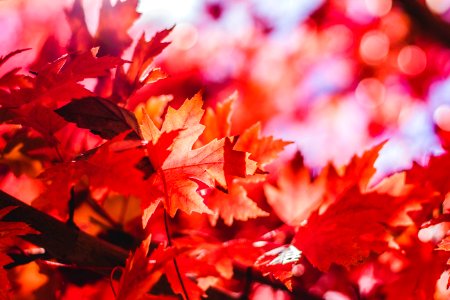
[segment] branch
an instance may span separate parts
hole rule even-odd
[[[433,37],[436,40],[448,47],[450,47],[450,24],[448,23],[437,15],[434,14],[422,4],[416,0],[397,0],[397,3],[402,7],[404,11],[414,22],[419,30],[421,30],[424,35]]]
[[[41,233],[37,235],[27,235],[22,238],[40,247],[44,248],[49,255],[62,263],[74,265],[84,268],[97,267],[102,274],[108,275],[114,266],[124,265],[128,255],[127,251],[105,241],[96,238],[72,227],[24,203],[4,192],[0,190],[0,209],[9,206],[16,206],[17,208],[10,212],[3,220],[8,221],[24,222]]]

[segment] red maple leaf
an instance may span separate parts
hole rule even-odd
[[[24,126],[32,128],[38,132],[52,145],[58,144],[54,134],[64,127],[67,123],[58,115],[54,113],[54,111],[42,105],[33,102],[23,105],[18,109],[9,110],[15,114],[13,122],[20,124]]]
[[[254,201],[248,197],[246,189],[241,185],[233,182],[229,187],[227,192],[216,190],[212,191],[207,198],[207,205],[215,214],[210,217],[211,222],[213,226],[216,225],[219,215],[223,220],[226,225],[231,226],[234,220],[246,221],[249,219],[260,217],[269,216],[268,213],[258,207]]]
[[[333,263],[347,267],[362,262],[373,252],[379,253],[387,248],[389,237],[387,230],[387,226],[397,215],[403,203],[401,198],[396,198],[386,194],[373,193],[362,194],[356,185],[337,197],[336,201],[322,212],[320,208],[311,214],[306,223],[299,228],[292,243],[303,252],[309,261],[320,270],[327,271]]]
[[[149,83],[157,81],[166,77],[166,75],[158,68],[152,68],[152,63],[155,57],[163,51],[170,43],[164,41],[174,28],[174,27],[157,32],[148,42],[145,38],[145,34],[142,35],[135,47],[130,66],[126,72],[123,67],[119,68],[114,82],[113,93],[114,97],[120,99],[128,98],[128,104],[132,106],[147,100],[152,96],[151,91],[147,89]]]
[[[262,249],[253,245],[253,242],[245,239],[238,239],[222,242],[194,231],[185,231],[186,236],[174,239],[174,243],[175,247],[189,249],[176,258],[177,264],[186,292],[185,293],[179,279],[174,265],[170,264],[166,265],[165,273],[171,285],[174,292],[183,295],[187,294],[190,299],[199,299],[210,286],[217,288],[225,291],[229,289],[229,283],[233,280],[234,266],[236,264],[243,268],[252,266],[254,261],[263,253]],[[189,273],[189,276],[184,275]]]
[[[407,171],[406,176],[407,174],[406,182],[411,184],[424,186],[425,187],[430,188],[438,192],[442,195],[446,195],[450,188],[450,179],[447,172],[447,169],[450,168],[450,153],[447,152],[439,156],[434,156],[430,157],[428,163],[424,166],[414,163],[411,169]]]
[[[148,236],[135,251],[135,252],[128,257],[123,273],[120,279],[119,286],[116,299],[119,300],[147,299],[147,294],[160,278],[166,265],[171,262],[176,253],[176,248],[166,248],[162,245],[161,245],[150,253],[149,250],[151,236]]]
[[[371,187],[370,185],[370,181],[376,172],[374,165],[379,155],[379,153],[385,143],[381,143],[363,152],[360,156],[356,155],[353,156],[348,164],[340,167],[336,167],[332,164],[330,164],[326,167],[327,173],[327,188],[326,186],[327,194],[331,199],[328,200],[333,201],[334,195],[344,192],[346,189],[351,188],[355,185],[359,186],[359,187],[362,192],[369,191]]]
[[[382,149],[386,142],[383,142],[373,147],[366,151],[360,156],[353,156],[351,160],[347,165],[345,169],[344,173],[342,177],[342,181],[350,184],[356,180],[362,192],[368,189],[370,181],[375,173],[376,171],[374,165],[379,155],[380,150]]]
[[[102,1],[102,4],[99,16],[99,24],[96,32],[93,37],[89,31],[82,5],[80,0],[76,0],[70,10],[66,9],[66,15],[72,34],[67,48],[69,52],[80,51],[85,51],[93,47],[100,47],[99,52],[99,56],[111,55],[116,56],[120,56],[126,48],[131,45],[132,40],[128,33],[128,31],[132,25],[141,14],[136,11],[138,2],[137,0],[118,1],[113,7],[110,1]]]
[[[125,62],[121,59],[113,57],[96,57],[96,50],[64,56],[38,70],[36,77],[27,77],[28,84],[24,85],[16,82],[10,82],[10,86],[7,87],[8,92],[1,92],[5,95],[0,100],[4,114],[4,121],[8,121],[14,123],[30,127],[42,134],[45,139],[53,146],[57,143],[54,134],[67,124],[64,120],[53,111],[62,103],[65,103],[73,98],[79,98],[88,96],[93,93],[87,89],[79,82],[87,78],[93,78],[108,75],[109,69]]]
[[[32,94],[32,101],[36,101],[48,107],[56,108],[58,103],[64,103],[74,98],[80,98],[92,95],[92,92],[87,89],[79,82],[87,78],[95,78],[109,75],[109,69],[113,68],[126,62],[118,57],[109,56],[97,57],[98,52],[98,48],[93,48],[92,50],[63,56],[51,63],[38,70],[35,80],[35,85]]]
[[[271,136],[267,137],[260,137],[261,127],[261,123],[257,123],[252,126],[243,132],[239,137],[234,148],[236,150],[243,151],[251,153],[250,158],[258,163],[258,167],[262,168],[269,163],[273,161],[286,146],[292,143],[277,139],[275,139]]]
[[[185,247],[190,248],[190,251],[186,251],[183,255],[182,263],[191,265],[190,272],[196,274],[196,277],[204,277],[206,276],[221,277],[228,280],[232,278],[234,272],[233,267],[233,263],[237,263],[243,267],[251,267],[257,258],[263,254],[264,248],[255,246],[252,241],[245,239],[235,239],[223,242],[218,240],[212,239],[211,237],[198,234],[198,232],[186,231],[184,237],[174,239],[175,246],[180,248]]]
[[[93,47],[93,39],[90,33],[85,20],[85,15],[81,1],[82,0],[75,0],[71,9],[66,9],[65,12],[67,21],[71,29],[72,34],[68,43],[67,48],[68,52],[85,51]]]
[[[80,161],[79,166],[79,172],[88,176],[91,188],[108,188],[126,196],[133,195],[140,197],[142,199],[147,196],[146,194],[150,188],[146,186],[145,177],[151,175],[146,172],[152,172],[150,165],[148,171],[144,165],[144,170],[139,170],[138,166],[145,156],[143,149],[136,147],[136,143],[122,140],[124,134],[107,143],[98,149],[95,154],[90,157],[85,161]]]
[[[150,66],[156,56],[160,54],[171,42],[163,42],[172,31],[174,27],[157,32],[148,42],[145,39],[145,34],[142,35],[137,44],[134,50],[132,61],[129,68],[127,72],[127,77],[130,82],[136,84],[142,80],[144,83],[148,81],[147,79],[141,78],[145,71],[147,71],[149,66]]]
[[[448,254],[443,251],[436,251],[434,242],[421,242],[417,236],[417,232],[413,232],[413,234],[407,242],[408,244],[402,243],[402,250],[393,254],[399,258],[395,265],[396,272],[386,279],[386,284],[381,288],[385,295],[386,299],[390,300],[399,299],[406,299],[411,300],[416,299],[420,300],[433,299],[435,294],[436,286],[437,281],[445,270],[448,259]],[[392,261],[387,260],[382,262],[393,265]]]

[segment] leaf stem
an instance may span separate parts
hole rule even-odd
[[[55,151],[60,162],[63,163],[64,161],[64,159],[61,153],[57,144],[56,143],[53,147]]]
[[[116,271],[124,267],[119,266],[116,266],[111,272],[109,280],[111,289],[114,295],[114,298],[117,299],[117,295],[115,290],[113,280],[114,282],[114,275]]]
[[[185,286],[181,276],[176,258],[173,258],[173,262],[175,269],[178,278],[183,291],[184,297],[187,300],[189,300],[189,297]],[[168,246],[172,246],[172,241],[170,232],[169,227],[169,217],[165,209],[164,210],[164,222],[166,234],[167,236]]]

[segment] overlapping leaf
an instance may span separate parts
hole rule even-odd
[[[79,82],[87,78],[93,78],[108,75],[108,70],[125,62],[118,58],[104,56],[106,57],[96,58],[96,50],[95,50],[64,56],[38,70],[36,77],[28,77],[27,84],[25,85],[14,82],[9,82],[9,92],[3,92],[0,101],[3,110],[4,120],[30,127],[42,134],[51,144],[55,144],[54,134],[66,124],[62,118],[52,111],[73,98],[79,98],[92,95],[91,91],[87,89]]]
[[[279,139],[275,139],[271,136],[267,137],[260,137],[261,127],[261,123],[257,123],[252,126],[244,131],[240,136],[234,148],[237,150],[243,151],[251,153],[250,158],[258,163],[258,167],[262,168],[269,163],[272,162],[287,145],[291,144],[291,142],[287,142]]]
[[[144,179],[152,174],[151,166],[143,165],[141,169],[138,168],[145,156],[144,150],[136,146],[136,142],[128,142],[123,140],[125,133],[99,147],[93,154],[77,161],[60,164],[46,170],[40,177],[47,186],[45,190],[35,202],[37,206],[56,209],[63,216],[67,210],[67,202],[70,196],[70,189],[80,181],[86,180],[92,190],[107,188],[109,190],[118,192],[126,196],[134,195],[142,199],[146,199],[150,193],[151,187]]]
[[[254,175],[244,180],[241,178],[229,178],[228,191],[225,192],[217,190],[208,195],[208,205],[215,213],[210,217],[211,223],[215,225],[219,216],[224,219],[226,225],[231,226],[235,220],[245,221],[254,218],[268,216],[268,213],[258,207],[256,203],[248,197],[245,185],[247,181],[254,182],[260,182],[264,178],[259,175]],[[260,137],[260,125],[256,124],[245,131],[237,138],[233,142],[233,150],[249,153],[249,158],[255,162],[257,167],[263,169],[265,165],[273,161],[289,142],[274,139],[271,137]],[[230,135],[231,129],[231,118],[233,105],[238,95],[234,93],[224,103],[218,103],[215,109],[208,108],[203,118],[203,122],[206,126],[206,130],[201,135],[200,140],[203,144],[215,138],[219,138]]]

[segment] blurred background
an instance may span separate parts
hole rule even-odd
[[[156,62],[170,77],[152,85],[154,95],[173,94],[175,100],[189,97],[202,88],[207,102],[212,104],[226,98],[236,90],[240,95],[233,119],[235,133],[257,122],[262,122],[264,133],[295,142],[284,155],[289,156],[298,148],[304,154],[306,164],[319,169],[331,160],[338,165],[346,163],[352,155],[388,139],[377,162],[378,176],[409,167],[414,159],[423,164],[428,156],[442,151],[440,140],[450,128],[449,64],[450,25],[446,20],[450,18],[450,0],[409,1],[405,0],[234,0],[226,1],[204,0],[167,0],[163,1],[135,1],[141,14],[136,22],[130,21],[128,33],[136,40],[144,31],[148,39],[157,31],[176,25],[169,39],[173,41]],[[48,61],[64,54],[64,48],[70,41],[76,13],[72,0],[57,1],[37,0],[2,0],[0,4],[0,55],[21,48],[33,49],[7,63],[13,66],[30,64],[30,69],[44,62],[37,60],[41,49],[45,48]],[[102,0],[83,0],[83,4],[88,31],[94,36],[99,25],[98,16]],[[123,25],[127,20],[127,14],[105,20],[112,29],[116,22]],[[125,50],[123,57],[131,57],[131,50]]]

